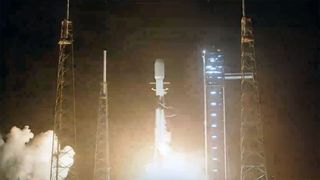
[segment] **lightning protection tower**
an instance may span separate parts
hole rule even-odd
[[[96,135],[95,161],[94,164],[94,180],[110,180],[111,177],[109,157],[109,130],[108,111],[108,107],[107,74],[107,52],[108,51],[104,50],[103,77],[102,85],[100,94],[99,103],[99,108],[97,124]]]
[[[62,161],[66,159],[70,159],[70,154],[74,154],[73,149],[76,149],[76,129],[75,106],[75,87],[73,45],[73,36],[72,23],[69,18],[69,0],[67,0],[67,8],[66,17],[61,23],[61,31],[59,43],[59,55],[58,64],[57,79],[56,96],[54,114],[54,126],[53,128],[54,132],[57,136],[57,138],[53,137],[52,152],[51,163],[50,176],[50,180],[59,180],[64,179],[67,175],[67,179],[76,179],[75,167],[71,167],[73,163]],[[61,149],[67,145],[73,147]]]
[[[252,24],[251,18],[245,16],[245,4],[244,0],[242,0],[242,4],[243,16],[241,20],[241,72],[242,76],[241,81],[241,146],[241,180],[266,180],[268,179],[266,167],[266,163],[264,146],[263,131],[263,123],[261,118],[260,105],[260,99],[258,86],[258,82],[256,76],[256,66],[254,40]],[[253,73],[253,78],[247,78],[243,77],[248,73]]]

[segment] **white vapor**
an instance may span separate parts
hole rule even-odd
[[[22,130],[16,127],[12,127],[9,133],[4,141],[0,136],[0,180],[50,180],[51,155],[52,149],[53,131],[49,131],[40,134],[35,137],[27,125]],[[72,166],[73,162],[74,151],[70,146],[66,146],[62,151],[69,152],[68,156],[64,156],[60,159],[62,163],[66,163],[70,167]],[[67,176],[67,172],[59,179],[63,180]]]

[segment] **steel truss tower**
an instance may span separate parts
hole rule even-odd
[[[66,18],[61,23],[61,31],[59,43],[59,55],[58,64],[57,79],[56,96],[54,114],[54,125],[53,130],[57,138],[53,137],[52,152],[51,163],[50,176],[50,180],[60,180],[68,174],[67,179],[76,179],[75,167],[70,168],[71,165],[67,163],[62,161],[62,159],[70,158],[70,154],[73,154],[73,148],[76,149],[76,129],[75,106],[75,86],[74,67],[73,44],[73,30],[72,23],[69,19],[69,0],[67,2],[67,13]],[[67,145],[73,147],[61,149]]]
[[[226,147],[226,137],[225,114],[225,100],[224,96],[225,92],[224,82],[225,78],[223,62],[224,60],[222,52],[218,49],[214,49],[207,52],[205,50],[203,53],[203,61],[204,93],[204,120],[204,126],[205,130],[204,134],[205,138],[205,160],[206,180],[225,180],[227,177],[227,171],[226,164],[227,166]]]
[[[241,146],[241,180],[267,180],[268,178],[266,167],[265,150],[264,146],[263,131],[263,123],[261,118],[260,105],[260,99],[258,86],[258,82],[256,76],[256,66],[254,40],[252,24],[252,19],[245,16],[244,0],[243,1],[243,16],[241,20],[241,72],[242,76],[241,81]],[[253,78],[246,78],[244,77],[246,73],[253,73]]]
[[[97,124],[96,135],[96,147],[95,151],[94,174],[94,179],[92,180],[110,180],[111,176],[110,172],[111,168],[110,169],[109,154],[109,128],[108,111],[108,107],[107,74],[107,52],[108,51],[104,50],[104,57],[103,76],[103,80],[100,94],[99,103],[99,108]]]

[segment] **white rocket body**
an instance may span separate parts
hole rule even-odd
[[[155,62],[154,67],[155,69],[154,74],[156,82],[156,86],[155,93],[156,91],[156,96],[158,96],[158,106],[156,107],[155,114],[155,151],[154,156],[155,160],[163,158],[171,151],[170,145],[171,139],[171,133],[167,131],[167,125],[165,115],[165,109],[164,94],[165,96],[164,81],[163,83],[165,75],[164,67],[164,63],[162,59],[157,59]]]
[[[154,70],[155,70],[154,74],[156,82],[156,96],[158,96],[163,97],[165,94],[164,86],[163,83],[164,85],[163,81],[165,76],[164,65],[164,63],[162,59],[156,59],[155,63],[154,64]]]
[[[104,50],[103,53],[103,93],[106,94],[107,88],[107,81],[106,83],[107,79],[107,50]]]

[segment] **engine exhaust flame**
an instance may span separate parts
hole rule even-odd
[[[200,157],[201,157],[200,154],[190,154],[176,153],[172,151],[170,154],[169,154],[163,159],[156,161],[154,161],[146,166],[145,171],[145,176],[141,179],[146,180],[205,180],[204,176],[203,161]]]

